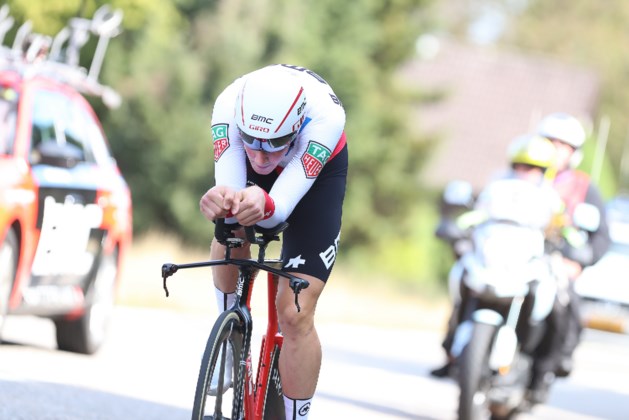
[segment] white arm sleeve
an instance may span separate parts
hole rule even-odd
[[[228,186],[237,190],[245,188],[246,184],[246,156],[243,144],[238,133],[237,127],[234,121],[234,106],[238,90],[239,79],[228,87],[220,94],[215,103],[212,116],[212,122],[213,142],[215,162],[215,184]]]

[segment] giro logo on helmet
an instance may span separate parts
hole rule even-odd
[[[250,130],[258,131],[266,133],[269,133],[270,129],[268,127],[264,127],[257,125],[253,125],[253,124],[248,126]]]

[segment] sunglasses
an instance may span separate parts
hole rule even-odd
[[[247,134],[239,129],[240,134],[242,139],[249,147],[253,148],[267,152],[275,152],[283,150],[287,148],[290,144],[296,137],[298,133],[297,131],[288,134],[277,138],[269,139],[263,139],[254,137]]]

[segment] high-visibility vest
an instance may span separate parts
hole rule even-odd
[[[577,205],[584,202],[591,180],[587,173],[577,170],[567,170],[558,173],[553,182],[553,186],[563,201],[566,209],[566,215],[571,219],[573,213]]]

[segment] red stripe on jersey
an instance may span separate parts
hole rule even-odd
[[[336,155],[340,153],[340,152],[346,144],[346,136],[344,131],[338,141],[338,142],[329,159],[330,160],[332,160]]]

